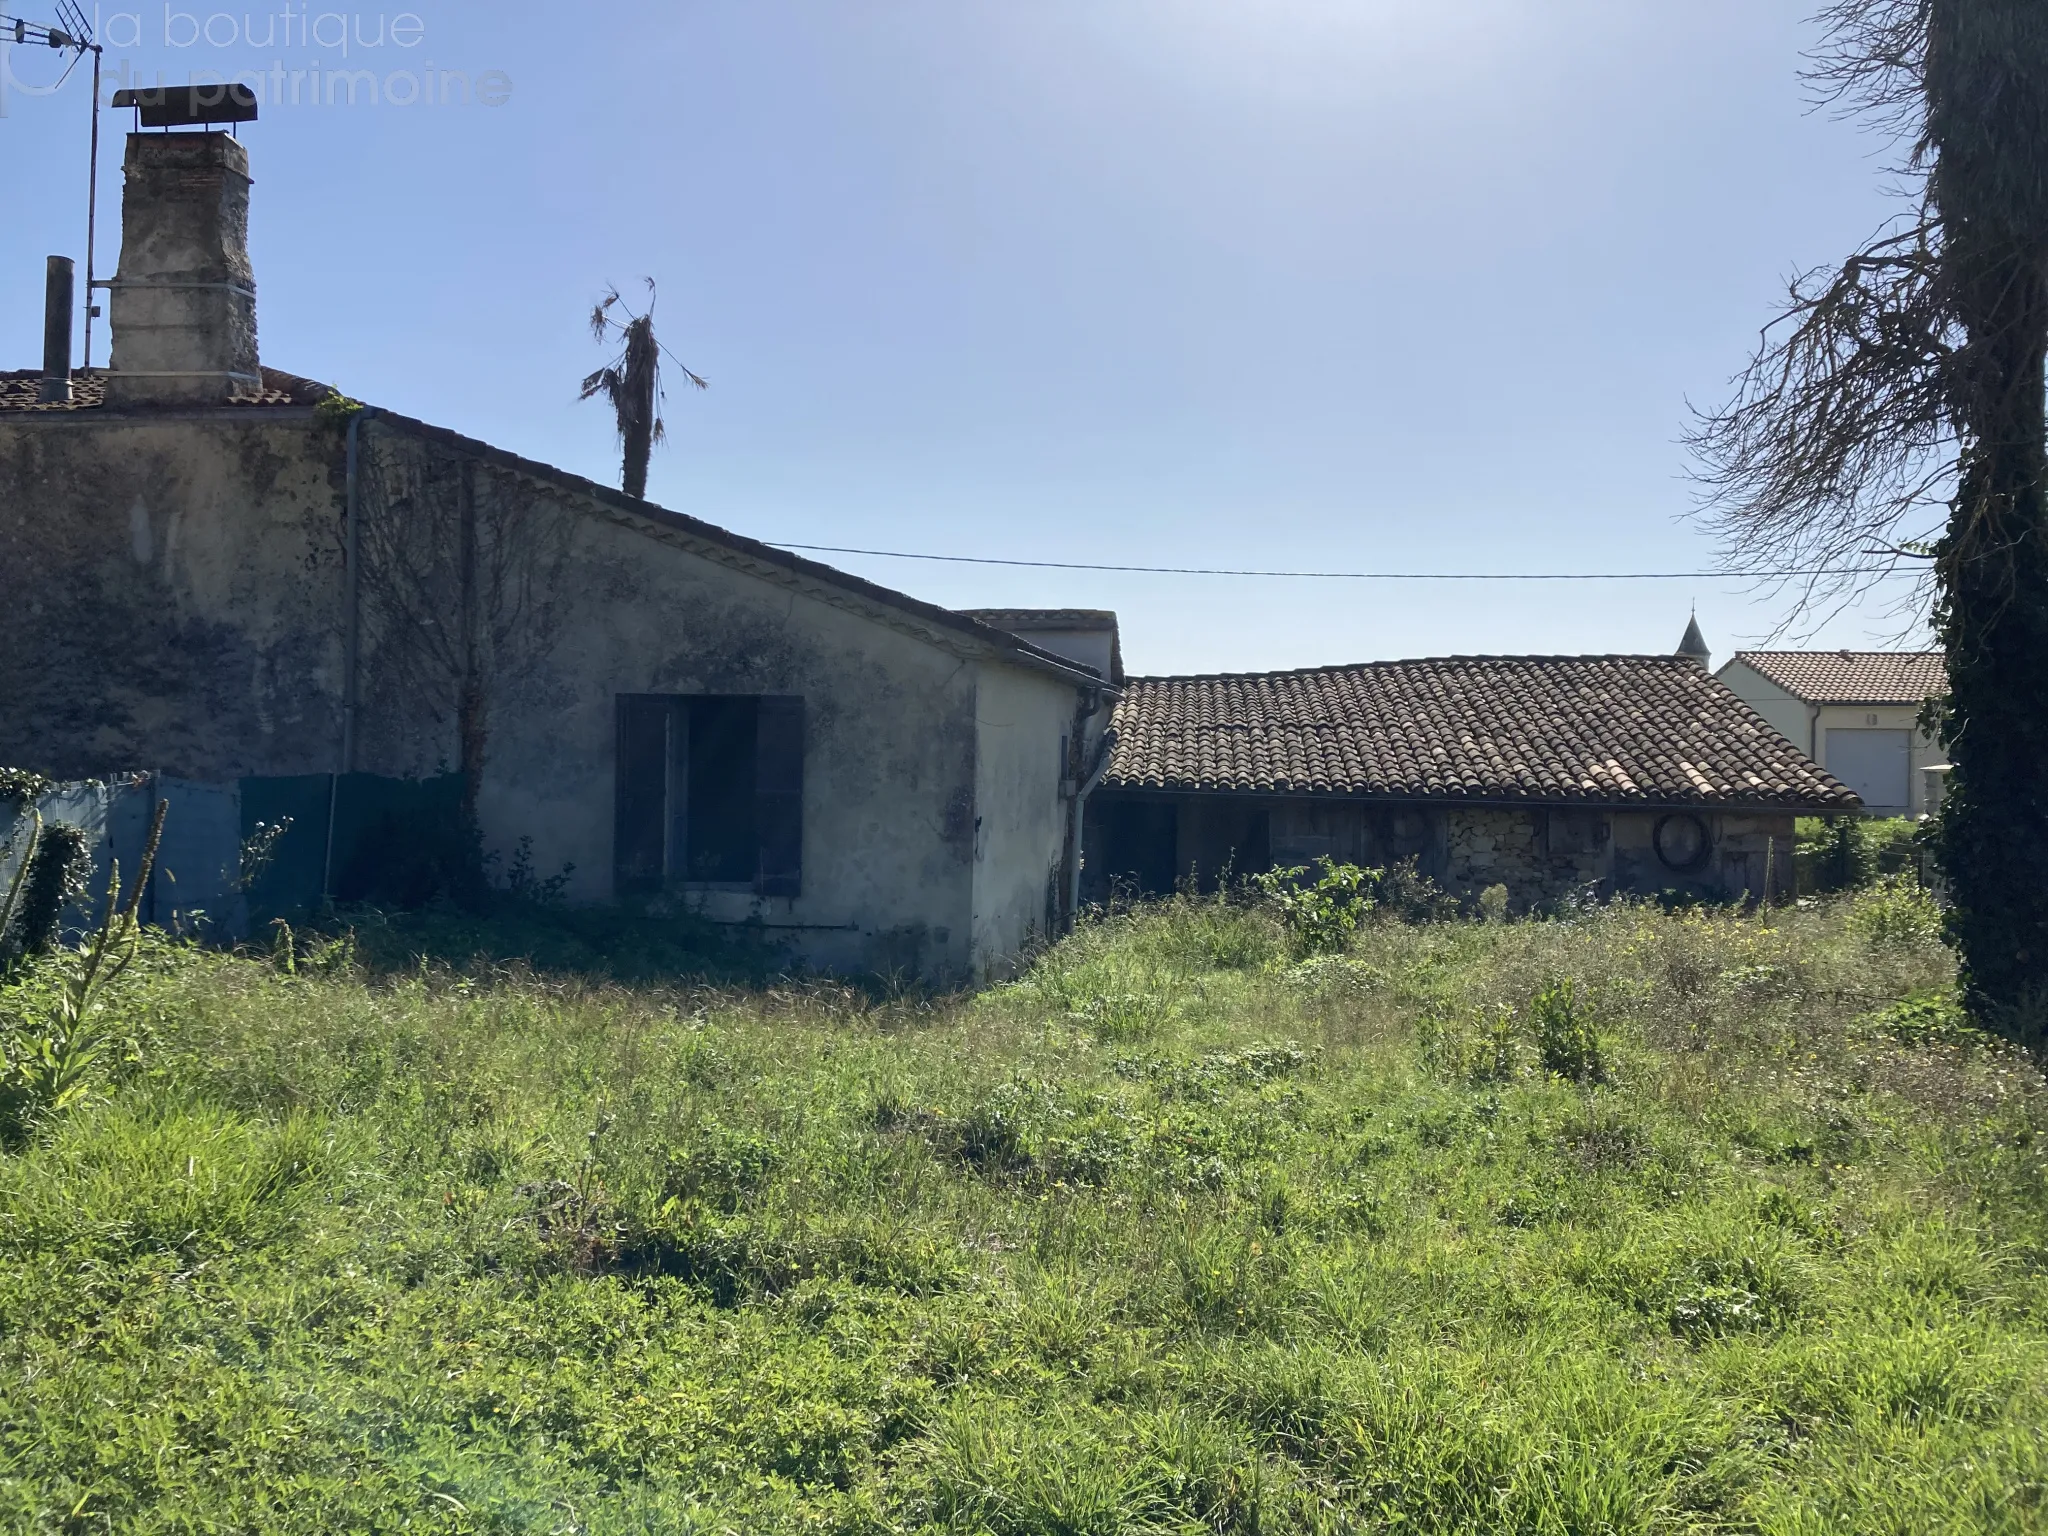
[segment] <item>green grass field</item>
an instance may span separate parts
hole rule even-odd
[[[2048,1530],[2048,1100],[2034,1067],[1964,1028],[1945,999],[1953,969],[1919,898],[1884,892],[1765,918],[1613,908],[1560,923],[1367,925],[1343,956],[1297,963],[1267,913],[1187,900],[1088,927],[1012,985],[970,997],[881,999],[830,985],[627,987],[506,967],[366,969],[340,944],[283,959],[152,949],[112,1000],[126,1047],[95,1098],[0,1155],[0,1527],[10,1532],[1452,1532],[1932,1532]],[[18,1016],[38,1006],[35,977],[0,998]]]

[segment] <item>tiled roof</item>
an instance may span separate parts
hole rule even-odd
[[[39,370],[0,372],[0,411],[66,412],[99,408],[105,404],[106,372],[74,372],[72,379],[72,400],[65,404],[43,404],[39,399],[42,376]],[[226,403],[236,406],[312,405],[333,392],[329,386],[266,367],[260,370],[263,387],[260,393],[242,397]]]
[[[1738,651],[1733,660],[1745,664],[1792,695],[1807,702],[1917,706],[1928,697],[1948,692],[1943,652],[1879,652],[1840,650],[1836,651]]]
[[[1388,662],[1278,673],[1132,679],[1114,714],[1116,741],[1103,787],[1561,803],[1749,805],[1824,810],[1854,807],[1858,800],[1689,658],[1656,656],[1464,657]]]

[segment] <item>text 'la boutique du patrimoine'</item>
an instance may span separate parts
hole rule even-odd
[[[203,86],[237,83],[248,87],[262,105],[273,107],[355,105],[498,107],[510,101],[515,87],[507,71],[445,68],[422,52],[428,45],[428,26],[417,13],[320,12],[288,1],[274,10],[200,13],[163,6],[158,27],[140,11],[94,12],[94,33],[108,49],[154,47],[224,53],[244,49],[319,51],[319,57],[192,65],[180,81],[161,68],[148,69],[127,58],[110,58],[102,87],[105,103],[118,91],[180,84]]]

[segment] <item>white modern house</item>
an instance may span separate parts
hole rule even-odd
[[[1945,658],[1941,652],[1740,651],[1717,672],[1718,679],[1833,777],[1855,790],[1872,816],[1918,816],[1938,810],[1948,762],[1941,745],[1920,728],[1920,713],[1926,699],[1946,694]]]

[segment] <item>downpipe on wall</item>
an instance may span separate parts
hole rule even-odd
[[[1086,777],[1077,787],[1070,810],[1070,855],[1068,860],[1067,929],[1071,932],[1078,920],[1083,862],[1083,841],[1086,802],[1108,771],[1115,738],[1114,728],[1105,727],[1097,742],[1094,762]]]

